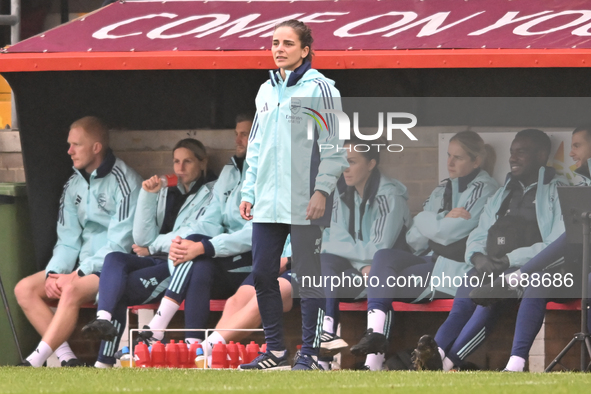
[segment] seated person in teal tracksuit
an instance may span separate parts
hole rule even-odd
[[[551,150],[551,139],[539,129],[527,129],[518,132],[511,145],[509,162],[511,170],[503,187],[488,200],[477,228],[469,235],[465,256],[466,262],[474,268],[467,273],[468,279],[459,287],[449,316],[437,332],[434,339],[428,335],[421,337],[413,357],[416,369],[438,369],[451,370],[454,366],[461,368],[463,360],[476,349],[490,333],[499,313],[505,304],[498,304],[487,307],[477,306],[468,296],[482,278],[487,283],[499,275],[517,269],[525,264],[559,237],[565,230],[556,187],[567,185],[567,180],[550,167],[545,167]]]
[[[398,249],[382,250],[375,254],[370,273],[370,279],[376,283],[377,287],[372,286],[368,287],[368,304],[367,331],[357,344],[350,349],[355,355],[366,355],[365,369],[378,370],[382,369],[393,318],[392,301],[417,302],[426,301],[435,297],[454,297],[456,290],[452,283],[435,283],[432,288],[428,278],[444,275],[452,276],[456,275],[461,276],[471,268],[463,262],[467,236],[477,225],[487,200],[498,188],[498,184],[489,174],[493,169],[495,161],[494,152],[476,132],[465,131],[457,134],[449,140],[447,166],[449,178],[442,182],[431,194],[425,203],[422,212],[415,216],[412,226],[406,234],[406,240],[413,253]],[[420,279],[416,282],[410,280],[411,276]]]
[[[337,184],[338,197],[334,200],[330,226],[325,229],[323,235],[321,257],[322,277],[328,279],[325,287],[326,307],[320,346],[321,363],[325,369],[329,369],[328,362],[331,356],[348,346],[346,342],[335,334],[339,321],[339,300],[364,298],[365,289],[364,285],[355,286],[351,283],[338,283],[334,281],[356,280],[362,285],[363,276],[369,273],[374,255],[378,250],[405,246],[404,236],[411,223],[411,215],[407,203],[408,196],[406,187],[399,181],[384,176],[379,170],[380,152],[375,148],[358,153],[354,147],[364,142],[356,138],[345,142],[345,148],[350,149],[347,154],[348,167]]]
[[[99,286],[99,299],[96,318],[82,329],[83,333],[94,335],[102,340],[96,367],[109,368],[115,363],[114,354],[118,347],[125,325],[126,311],[128,306],[156,302],[161,299],[170,281],[172,269],[167,263],[167,258],[172,239],[177,236],[190,234],[191,228],[189,224],[198,219],[203,213],[211,200],[215,177],[207,174],[207,151],[201,142],[189,137],[178,142],[173,149],[173,167],[178,180],[178,185],[163,186],[159,177],[155,175],[143,182],[137,205],[133,228],[134,250],[135,254],[121,252],[111,253],[106,256]]]
[[[511,356],[505,368],[506,371],[517,372],[523,371],[535,338],[542,326],[546,310],[546,304],[551,301],[558,302],[571,301],[574,294],[577,299],[581,293],[579,275],[581,271],[582,246],[567,243],[566,234],[562,234],[559,238],[517,270],[506,275],[503,286],[502,278],[497,278],[493,286],[488,285],[475,289],[470,293],[470,297],[479,305],[487,306],[499,302],[507,298],[522,298],[517,316]],[[577,126],[573,132],[570,156],[576,163],[575,178],[570,182],[577,186],[591,186],[591,124]],[[552,285],[543,285],[540,281],[543,277],[555,279],[560,277],[560,281],[553,281]],[[553,284],[564,283],[568,274],[572,275],[573,283],[572,287]],[[591,314],[588,314],[587,326],[591,328]],[[521,287],[520,283],[533,283],[525,288]]]
[[[74,173],[66,183],[59,204],[57,228],[57,240],[52,257],[45,270],[25,278],[18,283],[15,289],[17,300],[31,323],[43,337],[37,348],[24,362],[25,366],[40,367],[54,351],[63,366],[81,366],[66,341],[75,328],[79,309],[82,304],[95,301],[99,285],[99,278],[105,256],[113,251],[130,252],[132,243],[132,226],[141,180],[139,175],[114,155],[109,147],[108,128],[99,118],[89,116],[79,119],[71,125],[68,140],[69,147],[68,152],[73,161]],[[55,315],[50,309],[46,301],[60,299]]]
[[[190,234],[184,239],[177,237],[172,241],[169,256],[169,263],[175,266],[170,283],[158,310],[155,316],[139,335],[146,342],[163,339],[164,332],[159,330],[166,329],[170,321],[184,300],[185,304],[185,328],[190,329],[204,329],[209,316],[210,298],[227,298],[233,295],[252,270],[252,224],[241,217],[239,210],[241,189],[248,166],[245,159],[250,129],[237,130],[236,143],[236,154],[223,169],[213,191],[213,198],[204,215],[197,222],[192,222]],[[204,340],[204,332],[187,331],[185,336],[187,343]]]

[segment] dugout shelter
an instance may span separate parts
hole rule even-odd
[[[314,66],[334,81],[344,97],[588,97],[591,89],[591,2],[579,0],[558,1],[460,0],[192,1],[120,1],[5,49],[0,56],[0,72],[9,83],[15,95],[38,266],[41,270],[49,259],[56,237],[54,230],[62,186],[71,173],[71,161],[65,153],[67,130],[72,121],[86,115],[98,115],[118,129],[141,130],[167,130],[233,127],[234,116],[239,112],[254,111],[254,98],[261,83],[268,78],[267,70],[274,68],[270,50],[273,26],[279,21],[294,18],[307,22],[314,29]],[[546,126],[573,124],[589,119],[567,105],[538,115]],[[449,112],[446,122],[456,124],[461,117],[478,118],[482,124],[503,126],[503,120],[471,109],[469,104],[462,108],[439,108],[439,112]],[[422,125],[430,125],[431,113],[422,111],[419,98],[416,103]],[[518,113],[523,109],[507,108]]]

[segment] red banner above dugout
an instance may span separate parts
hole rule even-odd
[[[267,68],[273,66],[269,52],[273,27],[279,21],[295,18],[306,22],[313,28],[318,68],[425,68],[474,67],[587,67],[591,60],[591,2],[580,0],[567,1],[509,0],[343,0],[331,1],[134,1],[116,3],[10,47],[0,59],[0,71],[82,70],[87,69],[146,69]]]

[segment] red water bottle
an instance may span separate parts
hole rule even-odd
[[[239,352],[239,356],[240,364],[245,364],[247,359],[247,354],[245,345],[241,344],[239,341],[237,344]]]
[[[166,346],[165,357],[166,361],[166,365],[170,368],[178,368],[179,366],[179,355],[177,346],[174,341],[175,340],[171,340]]]
[[[259,348],[258,344],[257,344],[253,341],[251,341],[246,347],[247,359],[244,364],[249,363],[255,359],[258,355],[260,349]]]
[[[229,367],[233,369],[236,369],[240,363],[239,356],[239,350],[237,344],[236,344],[232,341],[231,340],[227,346],[227,350],[229,358]]]
[[[217,343],[219,344],[215,344],[212,351],[212,363],[211,368],[218,369],[229,368],[228,354],[227,349],[225,343],[224,345],[221,341]]]
[[[260,350],[261,353],[266,353],[267,345],[265,342],[261,347]]]
[[[179,368],[188,368],[188,351],[187,344],[183,341],[179,341],[179,343],[177,343],[179,362]]]
[[[165,346],[159,341],[158,341],[152,345],[152,349],[151,356],[152,366],[156,368],[161,368],[165,367]]]
[[[190,346],[188,353],[188,368],[196,368],[195,361],[195,360],[197,353],[197,349],[202,349],[202,345],[201,344],[197,342],[193,342]]]
[[[162,175],[158,178],[160,178],[161,186],[162,188],[171,187],[177,186],[178,182],[178,178],[176,174],[165,174],[167,175]]]
[[[135,363],[137,367],[151,367],[152,365],[150,357],[150,353],[147,345],[143,342],[139,342],[136,346],[134,350],[134,357]]]

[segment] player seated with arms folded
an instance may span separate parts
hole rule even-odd
[[[450,283],[435,283],[433,289],[428,278],[445,275],[450,276],[462,276],[472,268],[463,262],[468,235],[477,226],[487,200],[498,188],[498,184],[490,175],[493,169],[495,160],[494,152],[477,133],[470,131],[462,131],[451,138],[448,147],[447,167],[449,175],[431,194],[423,206],[423,211],[414,217],[412,226],[406,234],[406,240],[413,253],[396,249],[384,249],[375,254],[369,275],[371,280],[378,281],[381,285],[368,287],[368,311],[367,330],[358,343],[350,349],[356,355],[366,355],[365,369],[381,370],[388,347],[388,338],[393,322],[392,301],[413,302],[425,302],[437,297],[449,298],[455,296],[457,288]],[[420,278],[416,283],[412,280],[400,281],[414,276]],[[387,280],[398,285],[389,286]]]

